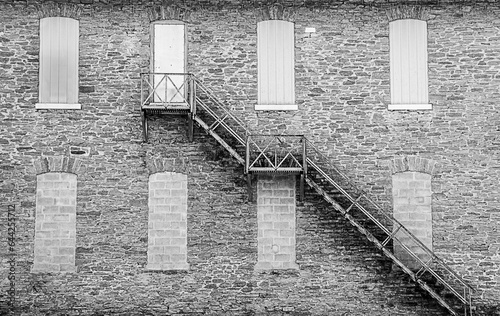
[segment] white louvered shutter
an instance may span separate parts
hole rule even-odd
[[[297,109],[295,102],[295,86],[294,63],[294,24],[290,22],[278,20],[263,21],[258,23],[257,28],[258,44],[257,42],[258,56],[258,103],[256,107],[257,110],[293,110]]]
[[[390,57],[391,89],[391,104],[390,109],[427,109],[431,108],[428,98],[428,76],[427,53],[427,24],[425,21],[409,19],[390,21]]]
[[[79,38],[79,24],[78,20],[62,17],[48,17],[40,20],[40,69],[39,78],[40,82],[39,91],[39,102],[43,104],[52,104],[57,109],[57,104],[61,104],[61,108],[65,108],[65,105],[78,104],[78,70]]]

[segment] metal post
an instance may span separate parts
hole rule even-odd
[[[193,75],[188,75],[190,94],[189,92],[190,113],[188,113],[188,138],[191,143],[193,141],[194,129],[194,122],[193,122],[195,114],[196,104],[194,93],[195,93],[195,87],[194,89],[195,82],[192,76]]]
[[[305,137],[302,137],[302,165],[303,165],[301,174],[300,183],[300,199],[301,203],[304,200],[305,196],[305,179],[307,175],[307,154],[306,141]]]
[[[248,197],[248,201],[251,202],[253,201],[252,181],[251,177],[253,176],[249,173],[247,175],[247,183]]]
[[[252,202],[253,198],[252,189],[251,176],[249,168],[250,164],[250,135],[247,135],[246,140],[246,145],[245,164],[245,172],[247,175],[247,184],[248,196],[249,202]]]
[[[143,105],[144,101],[144,89],[143,84],[144,78],[144,74],[140,74],[140,82],[141,90],[141,94],[140,109],[142,110]]]

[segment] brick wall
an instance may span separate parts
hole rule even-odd
[[[394,174],[392,179],[393,201],[394,207],[393,212],[394,218],[402,224],[428,248],[432,251],[432,224],[431,185],[431,175],[418,172],[406,172]],[[423,261],[427,262],[430,258],[422,253],[417,245],[411,240],[406,232],[400,232],[395,236]],[[394,250],[399,259],[411,266],[417,267],[421,267],[396,241]],[[395,231],[399,227],[394,227]]]
[[[148,204],[149,208],[148,231],[148,260],[147,269],[156,270],[180,270],[189,269],[187,259],[187,175],[168,172],[152,174],[149,179],[149,200]]]
[[[259,176],[257,187],[257,216],[258,228],[257,232],[258,248],[258,261],[255,267],[256,270],[291,269],[298,269],[296,262],[296,240],[295,235],[296,228],[295,211],[296,207],[295,180],[295,176]]]
[[[62,173],[46,173],[37,176],[36,207],[35,225],[34,256],[33,272],[75,272],[76,220],[77,178],[76,174]]]
[[[0,78],[8,84],[1,85],[0,174],[5,181],[0,184],[1,200],[17,203],[17,301],[21,313],[65,314],[74,311],[83,314],[137,311],[164,313],[208,312],[220,313],[311,313],[395,315],[442,314],[441,310],[413,289],[412,285],[390,275],[390,264],[341,219],[336,217],[309,191],[306,204],[297,206],[297,262],[302,269],[293,273],[273,274],[253,272],[257,259],[257,209],[247,202],[242,169],[223,156],[213,162],[215,143],[197,130],[194,144],[187,143],[185,119],[154,117],[151,123],[151,142],[142,144],[137,103],[140,97],[139,73],[149,70],[149,27],[144,5],[83,5],[80,23],[80,111],[34,111],[38,96],[38,20],[33,1],[0,2]],[[498,5],[431,6],[428,24],[429,87],[432,112],[387,112],[389,96],[388,24],[384,9],[376,6],[310,4],[298,8],[296,16],[296,98],[300,109],[295,112],[253,112],[256,101],[256,33],[255,12],[251,6],[213,7],[206,2],[193,11],[188,26],[189,45],[188,68],[246,121],[252,130],[262,133],[304,133],[354,181],[390,211],[392,207],[392,172],[394,158],[420,157],[436,163],[432,175],[433,249],[476,287],[474,301],[479,307],[478,314],[494,313],[500,303],[498,241],[499,209],[497,103],[499,98],[497,66],[500,55]],[[62,275],[31,274],[34,255],[37,171],[30,166],[41,157],[80,157],[82,169],[78,174],[78,198],[76,208],[76,273]],[[188,166],[180,172],[188,176],[188,274],[147,274],[149,161],[158,157],[185,158]],[[6,244],[5,213],[1,213],[0,243]],[[6,261],[1,260],[0,282],[6,279]],[[70,148],[87,148],[88,154],[80,156]],[[305,34],[304,27],[316,27],[317,33]]]

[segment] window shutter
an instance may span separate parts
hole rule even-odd
[[[49,17],[40,20],[40,81],[39,102],[53,104],[78,104],[78,63],[79,21],[70,18],[58,17]]]
[[[409,19],[390,21],[390,52],[391,82],[391,97],[392,109],[429,109],[431,106],[428,99],[427,43],[427,24],[425,21]]]
[[[295,102],[294,53],[294,24],[290,22],[278,20],[269,20],[267,21],[259,22],[257,27],[258,45],[258,101],[257,110],[293,110],[297,109]]]

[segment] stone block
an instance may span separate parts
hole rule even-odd
[[[56,248],[61,246],[61,241],[60,239],[56,239],[52,238],[50,239],[43,239],[41,243],[43,246],[44,247],[52,247]]]
[[[172,189],[171,192],[171,196],[176,197],[187,197],[187,190],[185,189]]]
[[[178,246],[165,246],[164,249],[164,253],[171,254],[169,255],[176,254],[180,254],[181,252],[181,248]]]
[[[187,239],[183,237],[181,238],[171,238],[170,243],[172,245],[186,245],[187,243]]]
[[[291,213],[295,210],[293,208],[287,205],[274,205],[273,208],[273,213],[275,214],[279,214],[283,213],[284,214]]]
[[[187,214],[187,204],[184,204],[184,203],[180,205],[170,205],[171,211],[173,213]]]
[[[290,254],[276,254],[274,260],[274,261],[281,262],[290,262],[292,258]]]
[[[259,233],[262,232],[262,237],[279,237],[279,230],[273,229],[268,229],[264,230],[259,230]]]
[[[41,174],[37,176],[37,182],[52,182],[59,181],[61,178],[61,173],[51,172],[47,173]]]
[[[156,197],[170,197],[171,195],[172,190],[168,189],[157,189],[153,190],[153,196]]]
[[[295,237],[295,230],[293,229],[280,229],[279,232],[279,237],[291,238]]]
[[[164,189],[165,189],[166,185],[166,182],[164,181],[151,181],[149,184],[149,190]]]
[[[289,221],[277,221],[273,223],[273,227],[278,230],[285,230],[285,229],[289,230],[294,228],[291,222]]]
[[[267,197],[260,198],[259,196],[259,204],[268,205],[277,205],[284,204],[286,203],[281,203],[281,199],[279,198],[273,197],[265,198]]]
[[[164,215],[164,220],[170,222],[178,222],[183,220],[183,218],[182,213],[168,213],[164,214],[161,215]]]
[[[170,245],[171,239],[172,238],[168,238],[164,237],[166,238],[158,238],[150,239],[156,247],[157,246],[165,246]]]
[[[289,197],[287,198],[279,198],[279,204],[284,205],[289,205],[295,207],[295,197]]]
[[[273,243],[279,246],[284,246],[291,245],[292,243],[292,238],[288,238],[278,237],[280,238],[275,238],[273,239]]]
[[[410,204],[410,201],[408,197],[394,197],[393,202],[394,205],[405,205]]]
[[[161,221],[156,221],[154,222],[150,222],[148,226],[148,228],[150,232],[154,230],[162,230],[174,228],[173,226],[172,228],[172,224],[171,222]]]
[[[70,181],[56,181],[52,183],[53,185],[52,187],[55,189],[62,189],[60,190],[68,189],[72,189],[77,188],[72,186],[72,182]],[[76,184],[76,181],[75,182]]]
[[[165,205],[165,198],[151,197],[150,195],[148,202],[150,206],[163,205]]]
[[[56,205],[55,200],[53,197],[47,197],[43,198],[38,198],[36,199],[36,203],[37,207],[44,206],[52,206]]]
[[[259,189],[258,192],[258,196],[263,198],[266,197],[271,197],[275,196],[273,194],[274,191],[270,189],[266,190],[267,189]]]
[[[150,211],[148,218],[149,216],[149,222],[153,223],[156,222],[165,222],[167,217],[167,214],[169,213],[151,213]]]
[[[275,258],[274,259],[274,254],[266,253],[261,253],[259,254],[258,255],[258,261],[261,262],[273,262]]]
[[[59,212],[59,213],[64,214],[69,214],[71,219],[71,215],[77,214],[76,213],[76,207],[74,206],[58,206]]]
[[[187,262],[187,255],[185,254],[173,254],[172,253],[171,258],[172,263],[182,263]]]
[[[164,204],[169,205],[183,205],[187,203],[185,198],[177,197],[169,197],[164,199]]]
[[[60,264],[60,272],[76,272],[76,268],[74,262],[67,264]]]

